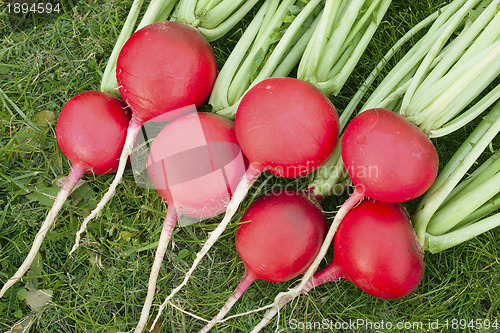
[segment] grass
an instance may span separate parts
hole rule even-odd
[[[49,17],[32,15],[24,19],[9,16],[3,6],[0,10],[0,97],[0,283],[6,281],[22,262],[51,202],[47,196],[57,192],[56,181],[68,173],[69,163],[57,147],[54,122],[47,126],[35,119],[55,118],[66,101],[79,92],[98,89],[105,63],[131,4],[130,0],[90,1],[63,1],[63,12]],[[59,215],[57,224],[46,238],[36,261],[23,281],[12,287],[0,301],[0,332],[9,331],[19,320],[30,317],[31,332],[128,332],[135,327],[146,292],[146,285],[166,208],[154,191],[142,189],[135,185],[132,172],[128,169],[117,194],[85,234],[80,248],[73,257],[67,256],[80,222],[95,206],[111,181],[111,176],[84,176],[86,182],[74,193]],[[314,323],[345,324],[359,320],[365,324],[355,329],[348,328],[341,331],[371,332],[370,323],[408,323],[413,329],[381,328],[379,332],[437,331],[460,332],[491,332],[496,331],[454,327],[454,320],[500,320],[500,250],[498,243],[500,232],[498,228],[459,246],[437,254],[427,254],[425,279],[415,292],[400,300],[387,301],[370,297],[345,280],[324,285],[299,298],[282,310],[280,317],[266,328],[266,332],[319,332],[323,329],[306,326]],[[232,223],[204,260],[188,285],[177,295],[175,302],[184,309],[208,319],[215,315],[237,284],[245,269],[235,250],[233,236],[238,224]],[[341,95],[332,99],[340,112],[358,86],[388,48],[411,27],[442,3],[436,0],[420,1],[408,5],[406,1],[394,0],[384,22]],[[181,280],[208,233],[214,229],[220,216],[197,225],[175,229],[171,246],[164,260],[154,304],[158,305]],[[230,314],[242,313],[270,303],[279,291],[284,291],[291,285],[256,281],[235,306]],[[202,322],[169,306],[163,318],[162,332],[192,332],[204,326]],[[474,126],[468,126],[452,135],[436,141],[442,163],[448,159]],[[213,332],[248,332],[261,318],[261,314],[256,313],[232,319],[217,327]],[[52,302],[38,312],[32,312],[23,296],[28,288],[52,290]],[[213,43],[219,64],[223,63],[244,27],[244,22],[225,38]],[[264,187],[251,193],[257,195],[283,182],[264,174],[258,182]],[[333,197],[325,199],[324,208],[329,218],[346,197]],[[242,205],[239,216],[251,202],[250,196]],[[430,323],[439,323],[439,329],[426,329]],[[415,203],[409,203],[409,210],[415,207]]]

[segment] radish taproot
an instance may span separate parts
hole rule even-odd
[[[233,122],[214,114],[204,113],[191,113],[176,119],[165,126],[154,140],[149,153],[148,169],[152,184],[160,196],[168,205],[166,217],[164,221],[149,280],[146,299],[142,310],[140,319],[135,331],[142,332],[147,321],[155,292],[157,278],[170,238],[178,217],[186,216],[200,221],[218,215],[225,211],[225,206],[245,171],[245,162],[238,145],[234,131]]]
[[[78,247],[80,236],[84,231],[89,221],[95,218],[114,194],[117,186],[122,179],[127,159],[131,153],[134,142],[144,123],[158,116],[190,105],[201,106],[208,97],[214,83],[217,69],[215,56],[209,44],[196,29],[186,24],[172,21],[164,21],[148,25],[134,33],[123,46],[117,60],[117,78],[121,96],[130,108],[132,112],[132,118],[129,124],[125,145],[120,157],[121,162],[118,168],[115,178],[97,206],[85,219],[76,237],[71,253]]]
[[[424,271],[423,250],[412,227],[407,211],[401,204],[383,202],[370,199],[365,199],[346,214],[336,233],[333,245],[333,260],[322,270],[313,275],[302,288],[300,292],[305,293],[322,284],[344,278],[372,296],[385,299],[392,299],[404,297],[417,288],[423,276]],[[274,316],[282,307],[290,301],[291,297],[286,296],[279,299],[275,306],[269,310],[259,324],[254,327],[252,333],[260,331]]]
[[[316,256],[326,233],[327,227],[326,219],[321,209],[303,193],[284,191],[277,194],[265,195],[255,201],[246,211],[241,219],[242,223],[236,232],[235,239],[236,248],[240,257],[245,265],[245,272],[241,281],[233,294],[219,312],[200,332],[207,332],[219,321],[223,319],[243,293],[256,279],[260,279],[273,282],[281,282],[288,281],[303,273]]]
[[[239,105],[235,120],[235,127],[236,137],[243,153],[249,161],[248,169],[235,191],[231,200],[228,204],[224,218],[206,241],[183,280],[170,294],[161,306],[155,321],[156,322],[169,301],[187,282],[201,260],[225,229],[252,185],[263,171],[268,171],[278,176],[287,178],[303,176],[315,170],[330,156],[338,141],[338,115],[331,101],[313,85],[304,81],[287,77],[265,79],[257,84],[246,93]]]
[[[115,171],[118,167],[120,154],[124,144],[127,126],[130,120],[130,114],[125,104],[115,96],[108,93],[96,91],[87,91],[72,97],[63,107],[58,118],[56,130],[57,142],[62,152],[73,164],[63,186],[56,196],[54,203],[36,235],[29,253],[13,277],[6,282],[0,291],[0,298],[17,281],[28,271],[47,233],[55,222],[58,213],[66,200],[84,173],[103,174]]]

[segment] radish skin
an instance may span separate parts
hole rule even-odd
[[[184,23],[169,21],[162,21],[145,26],[134,33],[123,46],[117,60],[117,71],[116,75],[120,93],[124,100],[131,108],[132,116],[127,134],[126,142],[120,158],[122,162],[110,187],[96,207],[84,220],[80,229],[77,234],[71,253],[78,248],[81,235],[85,230],[88,223],[97,216],[114,194],[118,185],[122,180],[127,160],[131,153],[138,134],[144,123],[164,114],[192,105],[200,107],[208,97],[215,80],[217,69],[215,56],[209,44],[196,29]]]
[[[377,200],[389,202],[402,202],[411,200],[425,193],[433,183],[437,176],[439,160],[436,149],[425,133],[402,116],[386,109],[377,108],[364,111],[357,115],[346,127],[342,140],[341,148],[343,161],[351,179],[356,186],[364,185],[366,196]]]
[[[155,323],[168,303],[173,297],[187,282],[199,263],[223,232],[254,182],[263,171],[268,171],[278,176],[290,178],[305,175],[315,170],[328,159],[337,144],[339,130],[338,115],[335,108],[329,99],[315,87],[311,84],[294,78],[284,77],[266,79],[257,84],[245,94],[239,105],[235,120],[235,130],[237,139],[242,151],[249,161],[249,167],[227,206],[224,218],[213,232],[209,236],[182,282],[173,290],[160,307]]]
[[[0,297],[28,271],[47,233],[55,223],[57,215],[66,200],[84,173],[105,174],[117,169],[119,156],[125,140],[126,128],[131,116],[126,107],[118,98],[111,94],[97,91],[86,91],[71,98],[62,109],[59,116],[56,131],[57,142],[62,152],[72,163],[72,167],[64,184],[55,199],[54,203],[41,226],[35,238],[29,253],[13,277],[6,282],[0,291]]]

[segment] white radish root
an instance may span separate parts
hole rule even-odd
[[[56,196],[54,203],[41,226],[40,229],[36,235],[29,253],[14,275],[6,282],[0,291],[0,297],[2,297],[8,289],[18,281],[29,269],[34,259],[40,248],[47,233],[55,223],[58,213],[75,186],[81,178],[85,171],[85,169],[78,165],[73,165],[63,186]]]
[[[250,273],[246,272],[245,274],[232,295],[228,299],[227,301],[216,316],[203,328],[198,333],[206,333],[219,322],[222,320],[236,302],[242,295],[251,284],[255,281],[255,277]]]
[[[135,333],[142,333],[147,323],[152,303],[154,298],[157,280],[161,266],[164,257],[174,228],[177,220],[177,214],[174,208],[169,208],[164,222],[154,260],[149,279],[146,298],[143,307],[139,321],[135,329]]]

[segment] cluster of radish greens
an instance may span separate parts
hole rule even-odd
[[[500,73],[500,0],[453,0],[425,19],[394,44],[339,115],[328,96],[337,96],[358,62],[391,4],[391,0],[232,1],[152,0],[137,24],[144,0],[135,0],[109,59],[99,91],[81,92],[68,101],[60,113],[56,130],[58,146],[73,165],[22,266],[2,287],[0,297],[27,272],[45,237],[75,185],[84,173],[103,174],[116,172],[113,182],[94,210],[83,220],[70,253],[75,253],[86,227],[112,198],[137,145],[137,138],[146,123],[160,124],[161,130],[147,145],[147,168],[150,183],[168,207],[151,269],[147,292],[135,332],[143,332],[149,320],[162,262],[177,220],[186,216],[196,222],[224,213],[221,221],[209,235],[184,278],[159,307],[155,323],[232,220],[252,186],[264,172],[288,179],[312,175],[306,188],[261,194],[242,215],[235,237],[235,247],[246,268],[242,280],[223,308],[199,332],[206,332],[219,323],[256,278],[277,283],[291,280],[302,274],[300,282],[286,292],[278,294],[272,304],[255,311],[268,310],[253,332],[261,331],[290,300],[324,283],[344,278],[372,296],[387,299],[402,298],[417,288],[424,274],[424,251],[438,252],[461,243],[500,225],[500,160],[497,152],[471,171],[481,154],[491,145],[500,129],[500,89],[497,78]],[[484,118],[440,172],[438,152],[431,140],[456,131],[478,117]],[[224,65],[219,69],[209,42],[222,37],[250,12],[254,15]],[[339,208],[329,226],[321,205],[322,198],[334,194],[338,188],[353,188],[351,195]],[[369,96],[365,96],[394,53],[420,32],[425,32],[398,63],[389,70]],[[422,197],[417,210],[409,215],[402,203]],[[316,272],[331,246],[334,257],[323,270]],[[191,112],[208,101],[213,113]]]

